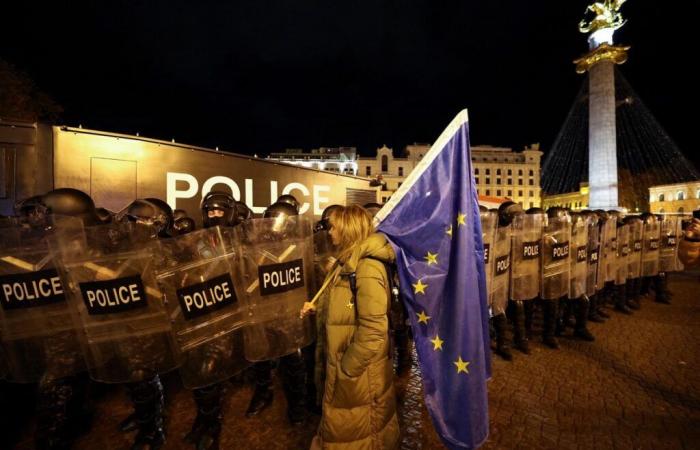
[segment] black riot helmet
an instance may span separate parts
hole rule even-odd
[[[333,204],[328,206],[323,210],[321,218],[314,226],[314,233],[316,233],[324,230],[328,231],[330,227],[330,217],[334,212],[343,208],[342,206],[337,204]]]
[[[253,212],[244,202],[240,201],[236,201],[237,222],[240,223],[249,220],[253,218]]]
[[[479,205],[479,211],[480,213],[484,213],[489,212],[489,209],[482,205]]]
[[[89,195],[79,190],[70,188],[59,188],[48,192],[41,197],[41,202],[46,209],[46,214],[51,214],[68,216],[80,218],[86,226],[95,225],[98,221],[93,200]]]
[[[651,213],[647,212],[640,214],[640,219],[647,225],[655,224],[657,221],[657,219],[655,215]]]
[[[95,214],[96,212],[97,219],[100,224],[108,224],[113,222],[114,218],[114,213],[106,208],[100,207],[95,209]]]
[[[527,214],[545,214],[545,212],[542,208],[538,207],[533,207],[528,209],[524,212]]]
[[[275,203],[285,203],[290,205],[294,207],[298,213],[300,205],[297,199],[292,195],[288,194],[285,194],[278,197]]]
[[[276,202],[268,207],[263,214],[263,219],[274,219],[274,222],[271,227],[271,231],[279,235],[284,235],[288,225],[289,221],[287,220],[289,217],[298,216],[298,210],[291,204],[283,202]]]
[[[130,204],[123,213],[123,217],[129,221],[138,224],[152,226],[159,237],[167,237],[172,223],[172,210],[165,202],[161,201],[154,202],[153,199],[137,199]],[[167,206],[167,209],[162,206]]]
[[[202,212],[203,222],[205,228],[217,226],[234,226],[239,223],[237,213],[236,201],[230,194],[220,191],[211,191],[203,197],[200,207]]]
[[[548,218],[556,218],[565,217],[569,215],[570,214],[568,210],[564,208],[556,206],[555,207],[551,207],[547,209],[547,214]]]
[[[188,215],[186,211],[182,209],[175,209],[173,212],[173,221],[176,221],[182,218],[188,217]]]
[[[43,210],[46,208],[42,202],[42,195],[36,195],[16,202],[14,206],[14,214],[19,217],[27,217],[37,212],[37,210]]]
[[[195,230],[196,226],[195,222],[192,218],[184,216],[186,217],[181,217],[175,220],[172,228],[173,234],[178,236],[186,234]]]
[[[379,204],[374,202],[371,202],[364,205],[363,204],[363,208],[367,210],[373,218],[382,207],[383,206]]]
[[[499,222],[499,226],[503,227],[511,224],[515,215],[519,215],[524,213],[522,206],[519,204],[511,201],[507,201],[500,204],[498,210]]]
[[[634,224],[643,222],[642,221],[642,219],[638,216],[631,215],[624,217],[624,219],[623,220],[625,224],[633,225]]]

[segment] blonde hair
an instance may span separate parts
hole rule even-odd
[[[344,262],[348,259],[356,247],[374,232],[374,227],[372,217],[365,209],[357,205],[352,205],[339,208],[332,213],[330,217],[330,223],[337,231],[340,241],[338,247],[338,259]]]

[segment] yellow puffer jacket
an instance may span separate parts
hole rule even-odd
[[[323,413],[319,429],[318,439],[322,449],[337,450],[372,450],[397,449],[399,444],[399,431],[393,381],[392,361],[388,358],[390,349],[387,311],[389,299],[387,274],[382,261],[393,262],[395,258],[393,251],[382,234],[372,234],[343,265],[340,277],[331,288],[322,316],[325,332],[321,340],[325,346],[325,386],[322,405]],[[357,297],[353,303],[349,279],[351,272],[356,274]]]

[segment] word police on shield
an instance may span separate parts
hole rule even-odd
[[[42,271],[13,274],[0,277],[0,290],[2,297],[1,306],[6,310],[42,306],[65,301],[65,296],[60,279],[55,269],[50,269]]]
[[[230,275],[227,273],[212,279],[177,290],[177,296],[185,320],[190,320],[236,303],[237,300]]]
[[[278,264],[265,265],[258,267],[259,282],[261,287],[261,295],[264,296],[289,291],[304,286],[303,258]]]
[[[147,306],[147,299],[142,281],[139,275],[104,281],[100,281],[80,283],[80,288],[84,302],[90,315],[94,315],[118,313]]]
[[[533,241],[531,242],[524,242],[522,249],[522,259],[525,260],[531,259],[538,258],[540,254],[540,241]]]

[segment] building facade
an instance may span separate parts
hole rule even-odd
[[[339,173],[349,175],[358,175],[357,156],[357,152],[355,147],[322,147],[306,152],[300,149],[287,149],[283,152],[269,154],[268,159],[315,169]]]
[[[649,199],[650,211],[654,213],[691,213],[693,210],[700,209],[700,180],[696,181],[664,185],[653,186],[649,188]]]
[[[373,179],[383,186],[381,194],[381,201],[386,202],[405,180],[408,175],[429,151],[430,144],[415,143],[407,146],[400,155],[395,155],[393,149],[385,145],[377,149],[375,157],[357,157],[356,147],[345,147],[335,148],[323,147],[306,152],[298,149],[288,149],[280,153],[273,153],[267,158],[283,162],[323,170],[355,175]],[[472,160],[478,193],[481,198],[487,198],[494,204],[510,199],[526,208],[541,206],[540,168],[542,153],[539,149],[539,144],[534,144],[518,153],[509,148],[488,146],[471,146]]]
[[[559,194],[542,194],[542,208],[545,209],[552,207],[561,207],[568,208],[574,211],[587,209],[589,204],[589,188],[587,182],[582,182],[580,185],[579,191]]]

